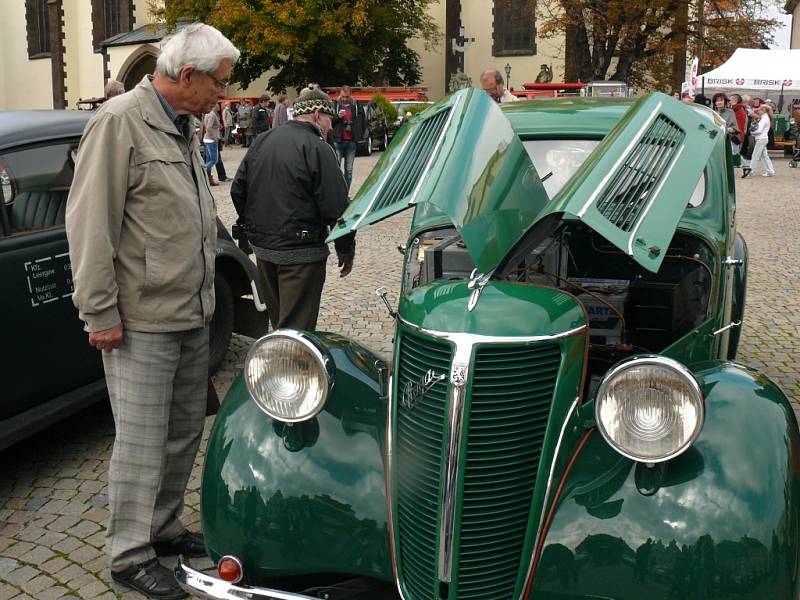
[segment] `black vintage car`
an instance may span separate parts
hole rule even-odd
[[[100,353],[89,345],[71,298],[73,288],[64,219],[68,195],[73,176],[75,155],[85,126],[93,113],[83,111],[31,111],[27,112],[0,112],[0,290],[0,328],[3,359],[0,368],[5,385],[0,401],[0,450],[99,399],[106,396]],[[218,306],[211,324],[210,343],[210,373],[220,367],[233,331],[258,338],[267,331],[263,284],[254,265],[236,245],[218,219],[215,287]]]

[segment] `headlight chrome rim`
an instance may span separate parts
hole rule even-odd
[[[595,420],[597,427],[603,438],[615,451],[629,459],[646,464],[655,464],[669,461],[679,456],[693,446],[703,429],[705,417],[705,399],[699,384],[691,371],[678,361],[658,355],[641,355],[624,360],[612,368],[604,377],[597,391],[595,399]],[[601,401],[611,384],[623,372],[637,367],[654,365],[670,370],[682,377],[691,391],[697,398],[698,411],[697,422],[693,432],[680,446],[670,453],[656,457],[647,457],[639,456],[628,451],[619,444],[606,430],[600,415],[602,405]]]
[[[334,372],[330,360],[305,332],[291,329],[278,329],[256,340],[249,350],[244,362],[244,378],[246,387],[253,402],[268,416],[283,423],[302,423],[313,418],[323,410],[334,384]],[[326,379],[326,384],[322,398],[312,410],[300,417],[288,418],[271,410],[261,402],[257,400],[258,392],[254,390],[247,372],[250,361],[264,343],[282,337],[300,343],[313,357],[325,373]]]

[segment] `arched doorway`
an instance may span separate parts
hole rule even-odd
[[[126,91],[133,89],[142,79],[146,75],[153,73],[156,65],[156,60],[158,49],[150,45],[145,45],[136,49],[128,58],[123,65],[119,72],[118,80],[122,82]]]

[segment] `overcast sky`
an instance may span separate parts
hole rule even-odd
[[[771,44],[770,48],[789,49],[790,45],[791,19],[792,19],[791,15],[785,14],[782,9],[776,7],[769,10],[768,16],[776,19],[784,23],[784,26],[778,29],[774,33],[775,42]]]

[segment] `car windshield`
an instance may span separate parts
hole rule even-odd
[[[589,155],[599,144],[601,140],[561,139],[538,139],[536,140],[523,140],[523,145],[532,161],[548,195],[552,199],[581,166]],[[702,173],[688,204],[689,207],[696,208],[703,202],[705,194],[705,177]]]
[[[523,144],[542,182],[549,198],[553,198],[580,167],[589,155],[599,144],[601,140],[573,139],[537,139],[535,140],[523,140]]]

